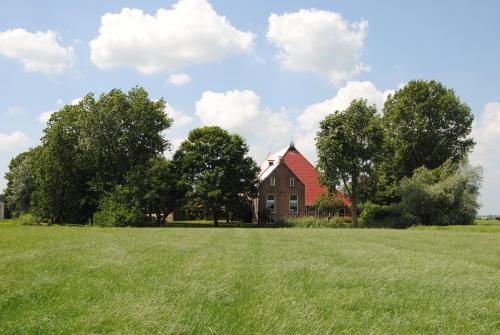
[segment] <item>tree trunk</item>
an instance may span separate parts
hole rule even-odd
[[[213,211],[213,214],[214,226],[217,227],[219,226],[218,219],[218,213],[217,211]]]
[[[358,227],[357,208],[357,204],[358,198],[357,200],[358,193],[357,195],[358,187],[358,183],[357,178],[353,178],[352,183],[351,189],[352,193],[351,198],[351,211],[352,223],[354,227]]]

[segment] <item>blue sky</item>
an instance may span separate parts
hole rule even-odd
[[[421,1],[415,2],[385,1],[264,1],[247,2],[191,0],[169,1],[89,1],[76,3],[69,1],[3,1],[0,15],[0,175],[4,174],[11,158],[16,154],[39,143],[45,120],[51,112],[89,92],[102,93],[114,88],[126,90],[137,85],[145,87],[153,99],[164,97],[170,105],[167,112],[174,116],[176,126],[165,134],[177,145],[193,127],[208,124],[217,124],[246,136],[255,159],[260,160],[269,152],[281,148],[293,137],[299,148],[314,162],[315,157],[313,140],[318,121],[333,109],[342,108],[354,97],[365,97],[380,108],[387,94],[412,79],[435,79],[454,89],[463,101],[470,105],[475,115],[474,135],[478,143],[470,162],[483,165],[485,178],[481,198],[483,214],[500,213],[500,204],[496,197],[500,184],[500,63],[500,25],[498,21],[499,1]],[[0,189],[4,189],[5,181],[0,179]]]

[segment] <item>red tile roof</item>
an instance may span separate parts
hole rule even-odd
[[[283,161],[288,167],[300,180],[305,186],[305,206],[311,206],[315,201],[327,188],[318,182],[319,172],[302,154],[293,147],[289,147],[283,157]],[[340,197],[344,200],[344,205],[350,206],[350,201],[342,192],[338,192]]]
[[[292,150],[289,149],[286,153],[283,158],[285,163],[289,168],[300,180],[304,184],[305,188],[305,206],[311,206],[314,202],[326,189],[326,188],[318,182],[319,173],[305,157],[297,151],[292,149]]]

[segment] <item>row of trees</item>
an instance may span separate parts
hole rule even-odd
[[[242,138],[217,127],[206,127],[193,130],[174,155],[173,160],[167,160],[164,155],[170,146],[163,133],[172,125],[172,121],[165,112],[165,101],[161,99],[156,101],[149,99],[147,92],[141,88],[135,88],[126,93],[116,89],[97,98],[88,93],[77,105],[67,105],[52,115],[45,129],[40,145],[13,158],[6,175],[7,183],[5,194],[9,206],[14,215],[29,213],[41,220],[52,223],[93,223],[106,226],[161,224],[174,209],[184,207],[201,216],[211,215],[216,223],[221,215],[229,219],[239,216],[247,206],[249,197],[255,196],[257,189],[257,164],[247,156],[248,147]]]
[[[257,165],[248,155],[248,146],[242,138],[215,126],[193,129],[169,161],[163,156],[170,146],[163,134],[173,123],[165,112],[165,100],[152,101],[143,88],[134,88],[127,93],[113,90],[96,98],[90,93],[76,105],[67,105],[51,116],[39,146],[20,154],[11,161],[7,175],[6,200],[15,216],[28,212],[45,221],[55,223],[91,223],[114,226],[119,225],[161,224],[173,210],[181,208],[195,216],[212,217],[216,225],[219,219],[251,219],[250,201],[258,192]],[[467,165],[467,156],[475,144],[470,136],[473,118],[470,108],[459,100],[455,93],[438,82],[418,80],[410,82],[387,99],[381,114],[364,99],[354,100],[346,110],[333,112],[321,122],[316,143],[321,180],[330,190],[318,199],[317,206],[325,212],[333,213],[338,205],[335,192],[341,187],[352,201],[352,220],[356,226],[359,204],[364,209],[361,214],[365,220],[392,220],[428,224],[470,223],[478,210],[477,199],[481,177],[481,170]]]
[[[346,110],[333,112],[321,122],[317,138],[318,166],[321,172],[321,179],[331,190],[341,186],[352,201],[352,223],[357,224],[358,204],[369,203],[386,207],[368,206],[371,210],[385,213],[385,216],[404,216],[406,220],[424,224],[471,223],[479,207],[477,200],[481,178],[481,168],[471,168],[467,163],[467,158],[475,143],[470,136],[473,118],[470,108],[455,95],[454,91],[435,81],[414,80],[387,98],[381,115],[377,111],[376,107],[368,105],[365,99],[354,100]]]

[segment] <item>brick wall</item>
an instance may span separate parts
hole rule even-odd
[[[280,164],[261,184],[259,191],[259,197],[258,202],[259,214],[265,211],[267,194],[275,194],[275,213],[271,215],[274,220],[285,219],[291,216],[303,216],[305,213],[305,188],[304,186],[285,164]],[[289,197],[293,194],[298,195],[298,213],[290,213],[289,202]],[[295,178],[295,186],[290,186],[290,178]],[[273,176],[275,179],[275,186],[271,186],[270,180]]]

